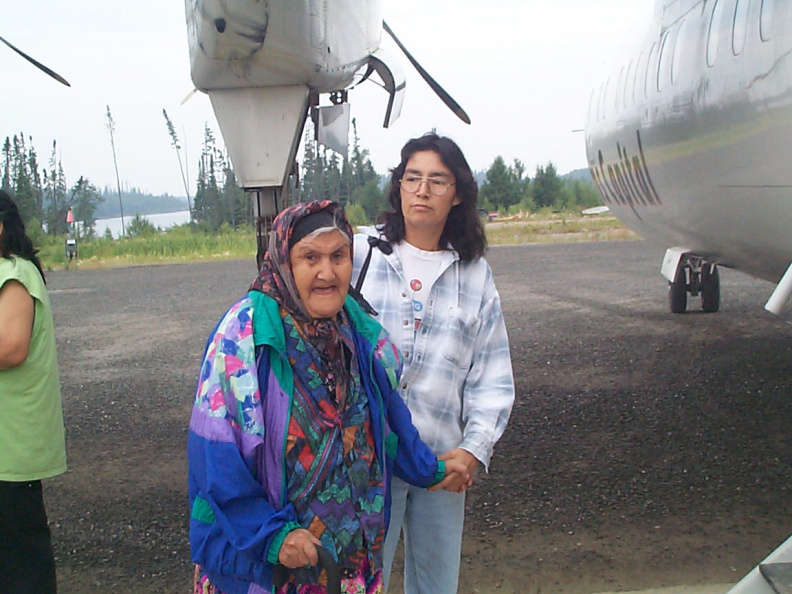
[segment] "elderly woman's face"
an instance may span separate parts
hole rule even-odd
[[[299,295],[308,313],[313,319],[334,317],[342,308],[347,294],[352,274],[351,244],[340,231],[335,230],[330,232],[322,233],[314,237],[307,236],[294,245],[289,254],[292,272]]]

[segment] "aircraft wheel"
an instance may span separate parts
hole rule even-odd
[[[681,313],[685,313],[687,308],[687,295],[688,291],[685,267],[680,267],[677,271],[675,281],[668,284],[670,312],[676,314]]]
[[[701,275],[701,286],[702,308],[704,312],[713,313],[719,311],[720,303],[720,292],[719,271],[717,266],[707,264],[702,268]]]

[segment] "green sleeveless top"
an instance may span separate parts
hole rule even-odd
[[[14,482],[30,481],[49,477],[66,472],[66,460],[63,421],[54,328],[50,302],[43,280],[35,266],[27,260],[18,257],[6,258],[0,257],[0,290],[10,279],[20,282],[34,299],[34,321],[28,358],[16,367],[0,371],[0,480]]]

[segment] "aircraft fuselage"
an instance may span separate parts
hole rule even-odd
[[[658,0],[655,22],[647,39],[592,95],[586,132],[588,166],[605,203],[630,228],[662,247],[679,246],[712,263],[732,267],[777,283],[792,261],[792,45],[792,3],[775,0]]]
[[[355,76],[379,47],[382,27],[381,0],[333,0],[332,4],[302,0],[264,2],[259,0],[185,0],[193,82],[199,90],[251,88],[302,85],[320,93],[344,89],[354,82]]]

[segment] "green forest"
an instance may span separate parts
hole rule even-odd
[[[1,186],[17,203],[28,228],[35,234],[61,236],[73,231],[67,222],[67,212],[71,208],[78,238],[93,239],[96,219],[125,215],[129,221],[124,232],[132,236],[158,231],[144,218],[146,214],[190,209],[193,228],[211,232],[227,226],[233,229],[252,226],[251,208],[244,192],[238,185],[228,156],[218,144],[211,129],[206,124],[193,195],[186,199],[167,195],[154,196],[134,188],[100,189],[84,176],[79,176],[74,184],[69,187],[57,150],[57,141],[53,141],[49,154],[42,162],[31,138],[21,133],[4,139],[0,162],[2,174]],[[353,137],[349,157],[345,159],[315,142],[311,128],[306,130],[299,182],[290,190],[289,203],[328,198],[345,204],[351,222],[356,225],[374,222],[378,213],[386,207],[388,176],[376,171],[369,158],[369,152],[361,146],[353,119]],[[475,173],[480,186],[479,207],[487,212],[497,211],[501,215],[524,214],[538,211],[571,213],[602,203],[591,182],[571,176],[561,177],[552,162],[537,167],[530,178],[524,163],[516,159],[510,164],[498,155],[486,171]],[[173,147],[177,154],[186,192],[188,184],[185,178],[179,140],[167,114],[163,111]],[[108,120],[112,128],[112,117],[108,109]]]

